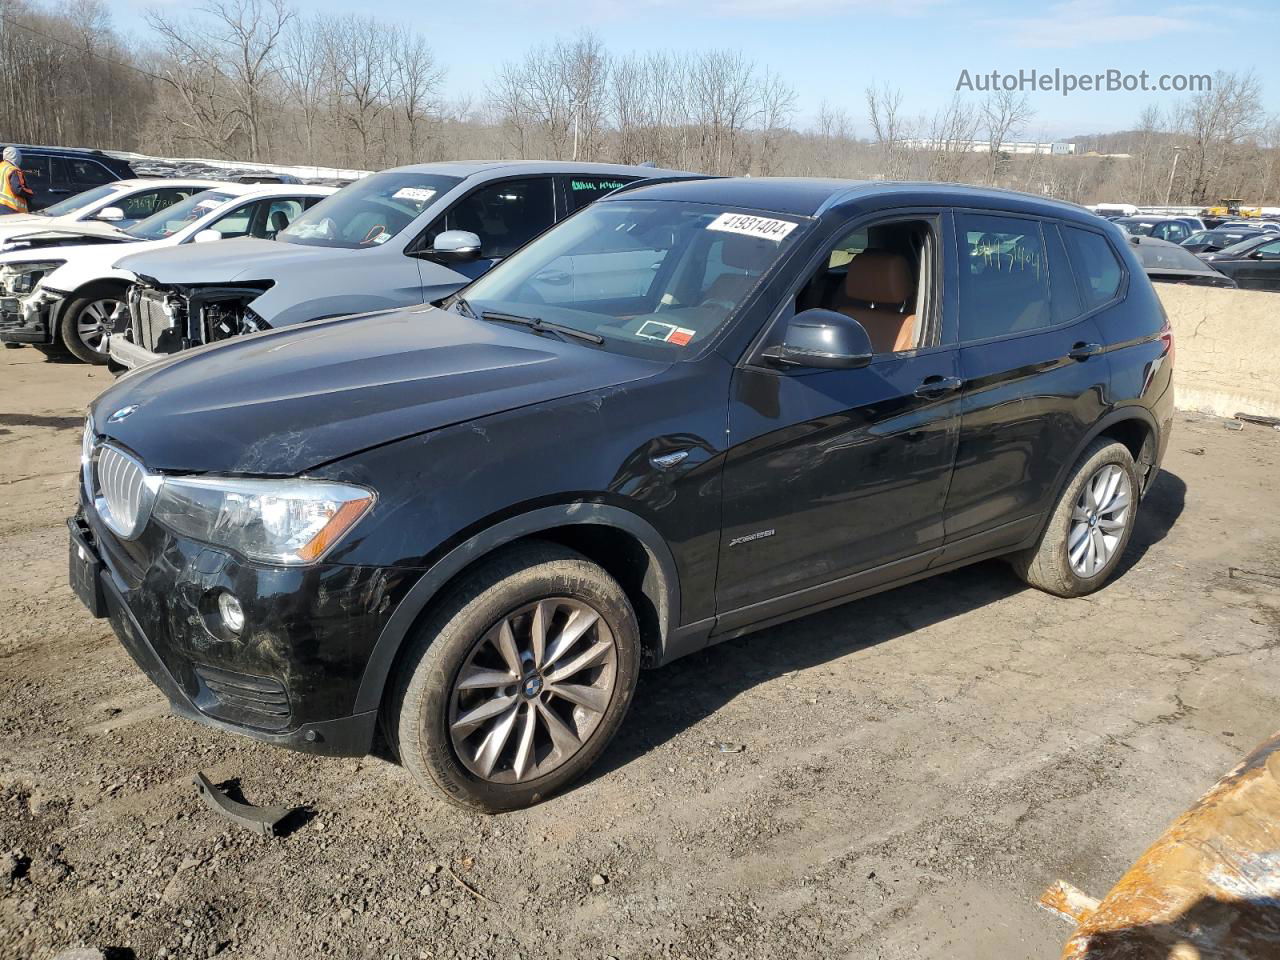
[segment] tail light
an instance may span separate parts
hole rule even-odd
[[[1160,339],[1165,343],[1165,355],[1169,363],[1173,363],[1175,358],[1175,340],[1173,330],[1170,321],[1166,318],[1160,332]]]

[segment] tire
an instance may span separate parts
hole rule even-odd
[[[68,302],[59,321],[59,340],[74,357],[86,363],[105,366],[110,356],[101,348],[103,335],[110,332],[110,325],[126,307],[124,301],[124,293],[119,287],[100,287],[89,289]],[[96,335],[88,330],[93,325],[97,330]]]
[[[1140,482],[1132,455],[1123,444],[1100,437],[1089,446],[1066,482],[1036,546],[1008,557],[1016,573],[1030,585],[1060,597],[1081,597],[1097,590],[1112,576],[1132,536],[1139,502]],[[1086,499],[1086,488],[1097,495],[1094,500]],[[1101,509],[1095,509],[1095,500],[1101,500]],[[1122,507],[1120,495],[1128,496]],[[1114,477],[1115,487],[1108,485]]]
[[[491,813],[522,808],[541,801],[578,778],[592,765],[615,734],[630,705],[639,670],[641,647],[636,615],[624,591],[603,569],[571,550],[548,542],[521,543],[482,563],[451,591],[415,634],[394,675],[392,691],[383,711],[383,728],[400,761],[420,785],[462,807]],[[535,664],[538,615],[543,621],[542,665]],[[509,628],[514,648],[504,643],[504,626]],[[471,727],[479,709],[489,717]],[[522,666],[518,676],[509,666],[514,658]],[[566,675],[579,663],[594,663]]]

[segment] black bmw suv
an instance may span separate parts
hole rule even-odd
[[[985,558],[1004,556],[1027,582],[1064,598],[1098,590],[1115,570],[1170,436],[1173,341],[1161,306],[1122,232],[1079,208],[1030,196],[956,186],[728,178],[628,188],[585,208],[441,304],[307,324],[189,351],[127,375],[94,402],[84,434],[81,509],[71,521],[70,580],[95,615],[109,617],[122,643],[183,716],[274,744],[333,755],[369,752],[378,729],[414,777],[458,803],[490,811],[530,805],[582,774],[623,722],[641,666],[658,666],[712,643]]]

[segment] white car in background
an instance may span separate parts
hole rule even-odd
[[[64,199],[37,212],[0,217],[0,245],[15,237],[39,231],[104,227],[121,229],[126,228],[196,193],[220,186],[220,181],[201,179],[138,178],[117,181],[92,188]]]
[[[108,359],[105,340],[118,319],[127,314],[124,295],[135,275],[114,265],[126,255],[160,248],[240,237],[271,239],[310,206],[337,189],[333,187],[287,184],[249,184],[225,183],[193,195],[122,231],[88,223],[79,228],[21,234],[0,242],[0,341],[8,345],[29,344],[50,353],[65,351],[86,362],[104,365]]]

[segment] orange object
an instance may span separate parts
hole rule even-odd
[[[1101,903],[1060,881],[1041,896],[1041,905],[1078,923],[1062,954],[1062,960],[1272,960],[1280,959],[1280,732],[1263,743],[1188,810],[1134,863]]]

